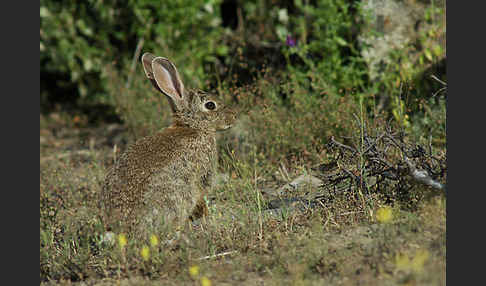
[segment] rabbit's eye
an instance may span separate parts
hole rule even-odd
[[[206,109],[210,110],[214,110],[216,108],[216,104],[214,102],[210,101],[209,101],[207,102],[206,102],[204,106],[205,106]]]

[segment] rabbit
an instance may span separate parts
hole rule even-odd
[[[156,57],[150,53],[144,53],[141,59],[145,74],[157,90],[167,97],[172,111],[173,119],[170,126],[157,133],[139,140],[127,148],[107,173],[102,188],[101,203],[103,204],[104,220],[109,230],[117,225],[129,232],[145,230],[167,224],[172,224],[179,229],[187,222],[203,217],[209,213],[204,198],[211,186],[217,163],[216,132],[230,128],[236,120],[237,112],[225,106],[210,94],[198,89],[186,89],[174,64],[164,57]]]

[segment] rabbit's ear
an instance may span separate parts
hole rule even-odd
[[[154,80],[155,80],[154,77],[152,69],[152,62],[155,57],[153,54],[147,52],[142,55],[142,58],[141,58],[145,74],[146,74],[147,78]]]
[[[153,86],[160,92],[162,92],[157,83],[155,80],[152,68],[152,62],[155,57],[153,54],[147,52],[142,55],[142,62],[145,74],[146,74],[147,78],[149,78]]]
[[[157,57],[152,60],[152,67],[153,75],[158,86],[162,91],[165,94],[175,101],[181,103],[184,99],[184,86],[182,82],[179,74],[176,68],[168,59],[161,57]]]

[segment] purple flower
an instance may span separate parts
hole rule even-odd
[[[296,39],[294,39],[291,35],[287,35],[286,39],[286,43],[289,47],[293,47],[296,46]]]

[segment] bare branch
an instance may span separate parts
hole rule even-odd
[[[428,175],[427,171],[419,169],[418,170],[408,157],[404,156],[404,160],[407,164],[409,168],[409,172],[410,174],[414,179],[416,181],[439,190],[443,190],[445,189],[444,185],[440,183],[435,181]]]
[[[236,250],[232,251],[223,252],[218,254],[205,256],[198,259],[199,260],[205,260],[214,258],[221,257],[228,255],[235,254],[233,253],[238,253],[238,251]]]
[[[357,150],[347,145],[343,144],[339,142],[334,139],[334,136],[331,137],[331,142],[336,145],[342,148],[349,150],[353,152],[353,154],[360,153]]]

